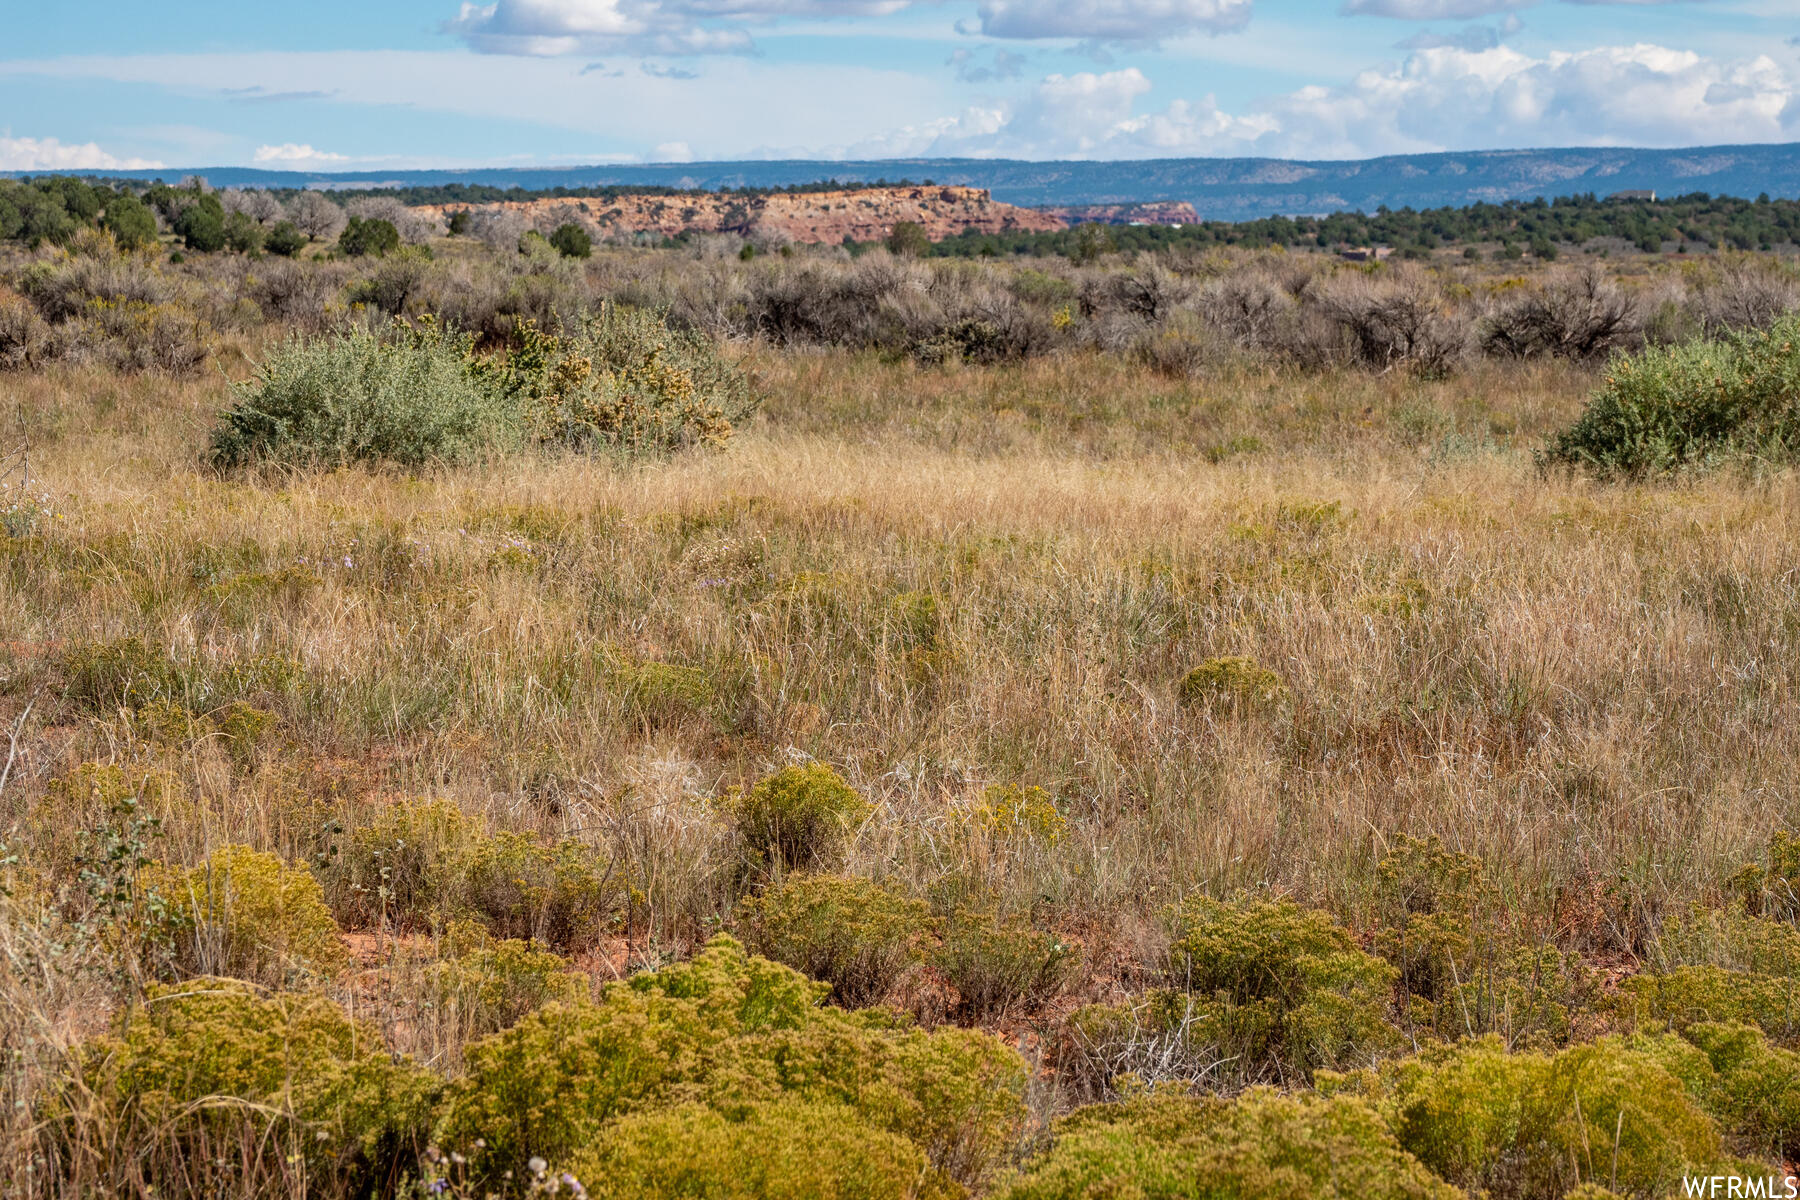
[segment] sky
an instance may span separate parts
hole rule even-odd
[[[781,158],[975,157],[1121,159],[1198,156],[1340,159],[1447,150],[1609,145],[1667,146],[1800,141],[1800,0],[492,0],[313,0],[303,5],[214,0],[11,0],[0,28],[0,170],[226,166],[343,170]]]

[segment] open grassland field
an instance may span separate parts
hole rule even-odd
[[[600,250],[589,260],[438,239],[428,256],[168,259],[87,236],[11,257],[0,272],[0,973],[0,1194],[46,1196],[1188,1197],[1665,1197],[1698,1176],[1782,1177],[1800,1152],[1800,361],[1791,269],[1759,258],[1351,266],[1303,256],[1117,257],[1028,267],[816,251]]]

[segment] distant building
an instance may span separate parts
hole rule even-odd
[[[1385,260],[1393,254],[1392,247],[1382,246],[1374,247],[1344,247],[1339,250],[1340,257],[1346,261],[1357,262],[1368,262]]]
[[[1606,198],[1611,202],[1655,202],[1658,194],[1653,190],[1626,190],[1611,194]]]

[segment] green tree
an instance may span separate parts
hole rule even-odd
[[[224,211],[217,197],[209,194],[202,196],[182,209],[174,222],[174,229],[189,249],[205,253],[216,252],[225,248],[227,241]]]
[[[925,228],[917,222],[901,221],[894,225],[886,241],[887,248],[894,254],[909,257],[928,257],[932,251],[932,242]]]
[[[291,220],[284,220],[277,223],[268,231],[263,247],[273,254],[284,257],[293,257],[308,244],[309,239]]]
[[[157,239],[157,223],[151,209],[136,197],[128,193],[120,193],[108,199],[101,221],[102,227],[109,231],[120,246],[129,249],[135,249],[154,244]]]
[[[263,246],[265,237],[263,229],[252,217],[242,212],[232,212],[225,217],[223,228],[226,244],[233,251],[248,254],[259,253]]]
[[[1074,243],[1069,258],[1078,263],[1090,263],[1117,248],[1115,242],[1109,231],[1097,224],[1085,224],[1075,231]]]
[[[590,257],[592,252],[592,240],[586,230],[576,223],[570,222],[560,226],[550,235],[549,242],[564,257],[585,259]]]
[[[348,257],[376,256],[381,257],[398,250],[400,246],[399,232],[391,222],[380,219],[367,219],[351,216],[339,239],[339,250]]]

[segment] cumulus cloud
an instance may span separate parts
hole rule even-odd
[[[978,9],[980,33],[993,37],[1020,39],[1072,38],[1091,42],[1146,43],[1189,34],[1221,34],[1243,29],[1251,18],[1254,0],[983,0]]]
[[[1533,57],[1503,46],[1474,50],[1452,47],[1422,49],[1397,65],[1363,72],[1343,87],[1307,86],[1233,114],[1210,98],[1176,100],[1159,110],[1142,111],[1152,85],[1137,69],[1050,77],[1029,94],[979,125],[966,118],[913,130],[908,153],[1115,158],[1191,155],[1260,155],[1301,158],[1336,158],[1529,145],[1677,145],[1790,140],[1800,136],[1800,75],[1766,56],[1724,61],[1688,51],[1641,44]]]
[[[488,4],[466,2],[444,28],[481,53],[543,56],[579,53],[632,53],[670,55],[749,52],[754,44],[743,24],[787,16],[862,17],[886,15],[907,7],[913,0],[496,0]]]
[[[164,163],[135,157],[117,157],[104,151],[95,143],[65,144],[54,138],[19,138],[0,136],[0,170],[16,171],[119,170],[140,170],[162,168]]]
[[[277,145],[264,145],[257,147],[253,153],[254,163],[276,166],[322,166],[351,162],[348,156],[319,150],[308,144],[285,143]]]

